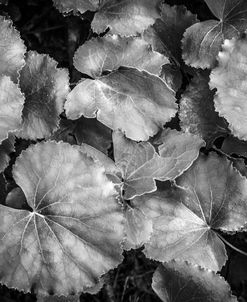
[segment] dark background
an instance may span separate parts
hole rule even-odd
[[[87,19],[82,20],[79,16],[68,16],[64,17],[53,7],[52,0],[1,0],[7,5],[0,5],[0,14],[8,16],[13,20],[15,27],[19,30],[28,50],[35,50],[40,53],[46,53],[59,62],[59,66],[68,68],[70,72],[72,87],[80,78],[79,73],[74,70],[72,63],[73,55],[78,46],[93,35],[90,28],[90,21],[93,17],[92,13],[86,13]],[[104,301],[108,302],[130,302],[161,301],[152,290],[151,285],[152,275],[158,264],[158,262],[147,260],[140,249],[124,253],[125,258],[122,264],[117,268],[106,275],[107,284],[103,288],[97,295],[82,294],[80,300],[84,302]],[[228,248],[229,259],[221,273],[231,285],[233,293],[239,297],[239,301],[243,302],[247,301],[247,257],[240,254],[232,249]],[[201,21],[214,18],[203,0],[168,0],[165,2],[171,5],[180,4],[184,5],[192,12],[196,14]],[[24,294],[0,285],[0,302],[29,302],[36,301],[35,295],[31,294]],[[232,236],[224,237],[235,246],[247,252],[247,238],[245,234],[240,234]]]

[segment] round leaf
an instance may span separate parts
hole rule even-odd
[[[21,153],[13,169],[13,175],[16,182],[22,189],[32,211],[15,209],[0,205],[0,272],[1,282],[9,287],[13,287],[26,292],[32,289],[39,294],[53,293],[57,295],[64,295],[75,294],[92,287],[97,283],[100,276],[120,263],[122,259],[120,246],[123,236],[123,216],[121,208],[116,199],[117,195],[113,185],[104,174],[104,168],[94,162],[92,158],[81,152],[79,147],[72,146],[66,143],[59,143],[48,141],[30,147]]]
[[[43,55],[30,51],[27,56],[25,67],[21,70],[20,86],[26,97],[26,99],[23,111],[23,121],[22,130],[18,135],[23,138],[35,140],[36,139],[47,138],[58,128],[59,122],[59,116],[63,111],[63,106],[68,93],[69,93],[69,78],[67,70],[57,68],[57,62],[49,57],[48,55]]]

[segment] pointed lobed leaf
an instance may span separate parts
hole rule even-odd
[[[247,63],[247,52],[246,48],[247,44],[247,39],[237,40],[233,39],[231,40],[225,40],[223,47],[223,51],[219,53],[218,59],[219,65],[212,72],[210,76],[210,84],[211,88],[217,88],[217,92],[214,100],[216,111],[227,120],[230,129],[233,135],[243,140],[247,140],[247,123],[246,116],[247,112],[246,95],[247,90],[246,87],[246,81],[247,73],[246,69]]]
[[[19,33],[13,26],[12,21],[8,20],[2,16],[0,16],[0,41],[1,45],[0,52],[0,76],[6,75],[7,76],[11,76],[12,80],[16,80],[18,76],[20,70],[23,66],[25,62],[24,57],[26,50],[24,43],[20,37]]]
[[[69,93],[69,78],[67,70],[57,68],[57,62],[47,55],[42,55],[32,51],[30,51],[27,56],[25,65],[21,72],[20,85],[22,91],[26,97],[25,105],[23,111],[23,118],[22,131],[18,134],[21,138],[36,140],[34,139],[48,138],[58,127],[60,118],[59,117],[63,110],[63,106],[68,93]]]
[[[177,108],[174,94],[161,79],[144,71],[140,71],[135,69],[122,67],[118,70],[111,73],[96,80],[92,80],[88,79],[81,82],[74,88],[68,96],[65,106],[66,114],[69,119],[76,119],[83,115],[89,118],[97,117],[98,120],[113,130],[121,129],[129,138],[136,140],[146,140],[153,135],[168,121],[176,114]]]
[[[122,172],[122,176],[124,181],[124,199],[131,199],[138,196],[155,191],[156,187],[155,179],[164,181],[174,179],[190,167],[190,166],[197,157],[200,149],[205,144],[202,140],[195,136],[188,134],[181,133],[175,130],[168,129],[163,131],[157,143],[160,145],[158,149],[159,153],[156,152],[154,147],[148,142],[137,143],[128,139],[120,132],[113,133],[114,156],[116,164]]]
[[[160,264],[153,275],[152,288],[163,302],[186,302],[190,301],[197,302],[217,302],[221,301],[230,302],[237,302],[237,298],[231,295],[230,286],[221,276],[212,271],[200,268],[199,266],[195,266],[184,262],[179,262],[171,261],[171,262]]]
[[[0,77],[0,143],[5,139],[7,139],[9,131],[10,132],[21,129],[22,117],[22,112],[24,101],[24,97],[19,88],[17,84],[15,84],[8,76]]]
[[[145,254],[149,257],[161,261],[169,261],[173,259],[188,261],[216,271],[220,270],[226,261],[227,257],[224,245],[214,230],[229,231],[239,231],[246,222],[247,206],[246,200],[247,196],[247,179],[243,177],[234,169],[229,161],[215,154],[212,154],[207,157],[202,155],[195,161],[191,168],[176,180],[178,186],[172,190],[168,189],[136,198],[133,203],[137,207],[153,222],[153,232],[150,240],[146,245]]]
[[[190,133],[199,135],[201,137],[206,141],[208,148],[212,145],[215,139],[221,136],[226,136],[229,132],[226,121],[218,115],[218,114],[215,110],[213,99],[214,100],[215,91],[210,89],[208,84],[209,82],[209,78],[208,73],[204,72],[197,72],[194,76],[191,82],[183,94],[180,103],[179,113],[180,125],[183,130]]]
[[[53,3],[56,8],[62,13],[67,13],[71,12],[71,11],[75,13],[79,12],[82,14],[89,10],[90,11],[95,11],[98,9],[100,2],[100,0],[53,0]]]
[[[160,0],[152,0],[154,1],[146,0],[109,0],[111,1],[104,0],[100,6],[92,22],[92,29],[97,33],[101,33],[105,31],[110,26],[110,33],[114,34],[118,34],[128,36],[135,35],[138,33],[142,33],[147,27],[155,22],[155,19],[159,17],[159,8]]]
[[[154,25],[150,26],[144,33],[144,39],[152,45],[153,49],[171,58],[177,63],[181,62],[181,42],[183,35],[184,31],[193,24],[197,22],[196,16],[187,10],[185,6],[172,6],[172,7],[167,4],[163,3],[161,6],[161,13],[160,17],[155,21]]]
[[[123,238],[123,216],[121,208],[116,199],[117,195],[113,185],[104,174],[104,168],[94,162],[92,158],[81,152],[79,147],[72,146],[66,143],[59,143],[48,141],[30,147],[21,153],[13,169],[13,175],[16,182],[23,190],[32,212],[25,210],[19,210],[0,205],[0,270],[1,282],[9,287],[13,287],[26,292],[32,290],[42,295],[52,292],[57,295],[66,295],[75,294],[88,289],[97,284],[100,276],[120,263],[122,259],[120,244]]]
[[[220,21],[210,20],[198,23],[195,24],[188,28],[184,34],[183,45],[183,58],[186,64],[190,65],[197,68],[211,68],[215,66],[216,62],[216,58],[222,46],[224,39],[230,39],[234,37],[237,37],[247,29],[247,17],[246,13],[247,9],[247,2],[244,0],[221,0],[217,1],[211,0],[205,0],[212,12]]]
[[[77,70],[94,78],[101,76],[104,71],[117,69],[121,66],[134,67],[141,70],[144,70],[156,75],[160,74],[162,65],[169,62],[167,58],[157,52],[152,51],[151,47],[140,37],[122,37],[115,35],[105,35],[107,36],[94,38],[88,41],[78,48],[74,57],[74,65]]]

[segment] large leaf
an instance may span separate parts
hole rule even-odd
[[[185,63],[194,67],[207,68],[211,68],[215,66],[217,55],[221,48],[224,39],[230,39],[234,37],[237,37],[247,29],[247,2],[244,0],[205,0],[205,1],[212,12],[219,21],[215,20],[209,20],[199,23],[194,24],[185,31],[183,42],[183,56]]]
[[[161,191],[136,198],[133,202],[153,223],[153,232],[150,240],[146,245],[145,254],[149,257],[161,261],[170,261],[171,259],[186,260],[192,263],[217,271],[221,269],[227,258],[224,244],[218,236],[216,230],[227,231],[234,232],[240,230],[247,221],[247,179],[243,177],[234,169],[229,161],[215,154],[207,156],[201,155],[197,161],[181,176],[176,181],[179,187],[173,189]]]
[[[0,16],[0,46],[1,44],[0,51],[0,76],[6,75],[11,77],[14,80],[16,80],[18,76],[18,73],[23,66],[25,62],[24,57],[26,50],[24,43],[20,37],[20,35],[17,31],[13,26],[12,21],[6,19],[2,16]]]
[[[204,144],[203,140],[193,135],[187,134],[173,130],[168,129],[163,131],[157,143],[159,144],[158,153],[156,152],[154,147],[148,142],[144,142],[138,143],[125,138],[121,132],[117,132],[113,133],[114,156],[116,164],[122,172],[122,176],[124,181],[124,199],[131,199],[137,196],[152,192],[156,190],[156,186],[155,179],[164,181],[174,179],[183,173],[193,162],[197,157],[199,153],[199,150]]]
[[[60,12],[64,13],[68,13],[72,11],[75,13],[79,11],[82,14],[89,10],[89,11],[93,11],[97,10],[99,6],[100,0],[53,0],[53,2],[55,6]]]
[[[161,7],[161,16],[155,21],[154,25],[150,26],[144,33],[144,39],[153,45],[153,49],[169,57],[179,64],[182,58],[181,57],[182,50],[181,47],[181,41],[185,30],[197,21],[196,15],[193,14],[187,10],[185,6],[172,6],[172,7],[167,4],[163,3]]]
[[[196,302],[217,302],[221,301],[228,302],[237,302],[237,298],[231,295],[230,287],[224,279],[219,275],[212,271],[203,269],[197,266],[192,265],[185,262],[177,262],[173,261],[167,263],[161,264],[156,270],[153,276],[152,287],[153,289],[163,302],[187,302],[191,301]]]
[[[67,70],[57,68],[57,62],[47,55],[42,55],[32,51],[30,51],[27,56],[25,65],[21,72],[20,83],[21,89],[24,93],[26,97],[25,105],[23,111],[23,121],[22,130],[18,135],[26,139],[39,139],[48,137],[58,128],[59,122],[59,115],[62,113],[65,100],[69,91],[69,78]]]
[[[10,78],[6,76],[2,76],[4,77],[0,77],[0,143],[5,139],[7,139],[9,131],[10,132],[21,129],[22,117],[22,112],[24,101],[24,97],[19,88],[16,84],[12,82]]]
[[[66,143],[59,143],[48,141],[30,147],[19,156],[13,169],[13,175],[16,182],[23,190],[31,210],[19,210],[0,205],[0,270],[1,282],[9,287],[13,287],[26,292],[32,289],[39,294],[53,293],[59,295],[75,294],[92,287],[97,283],[100,276],[120,263],[122,259],[120,243],[123,237],[123,215],[120,207],[116,199],[117,195],[113,185],[104,174],[104,168],[94,162],[92,158],[81,152],[79,147],[72,146]]]
[[[147,27],[155,22],[155,19],[159,17],[159,6],[160,0],[109,0],[104,0],[96,13],[92,22],[92,29],[97,33],[101,33],[105,31],[110,26],[110,32],[113,34],[127,35],[128,36],[143,32]]]
[[[71,92],[68,96],[65,106],[66,114],[69,119],[76,119],[83,115],[89,118],[97,117],[98,120],[113,130],[121,129],[129,138],[136,140],[146,140],[153,135],[167,122],[176,114],[177,108],[174,94],[161,79],[144,71],[140,71],[132,68],[125,68],[123,67],[118,70],[96,80],[87,79],[79,83]]]
[[[183,94],[180,103],[179,115],[180,123],[181,128],[186,132],[196,134],[202,137],[206,142],[209,148],[211,146],[215,139],[221,136],[226,136],[229,132],[226,121],[218,115],[218,114],[215,110],[213,99],[214,101],[215,90],[210,90],[208,83],[209,81],[209,77],[207,72],[197,72],[194,76],[191,82]]]
[[[157,52],[152,51],[151,47],[141,37],[122,37],[115,35],[105,35],[107,36],[94,38],[83,44],[76,52],[74,58],[74,66],[81,72],[89,75],[94,78],[99,77],[104,71],[115,70],[122,66],[134,67],[154,74],[159,75],[161,71],[161,66],[169,62],[167,58]]]
[[[216,109],[221,116],[225,117],[229,124],[230,129],[234,135],[243,140],[247,140],[247,119],[246,121],[247,109],[246,96],[247,90],[246,85],[247,69],[246,71],[247,63],[247,39],[237,40],[233,39],[231,40],[225,40],[223,47],[223,51],[219,53],[218,59],[219,65],[212,72],[210,78],[210,84],[211,88],[217,88],[217,92],[214,100]]]

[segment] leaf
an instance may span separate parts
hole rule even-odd
[[[239,174],[228,160],[213,153],[208,156],[201,155],[194,163],[191,168],[176,180],[178,187],[142,196],[133,200],[133,206],[140,209],[153,222],[153,232],[150,240],[145,246],[145,254],[150,258],[160,261],[169,261],[173,259],[180,260],[185,260],[209,269],[219,271],[225,263],[227,258],[226,250],[223,243],[217,234],[217,230],[228,232],[235,232],[240,230],[247,220],[247,179]]]
[[[125,211],[126,224],[125,227],[126,238],[123,244],[124,249],[127,250],[139,248],[144,244],[149,241],[152,231],[152,222],[137,208],[133,208],[129,206],[128,207]]]
[[[153,135],[168,121],[176,114],[177,107],[173,91],[171,91],[161,79],[144,71],[139,71],[135,69],[122,67],[118,70],[111,73],[96,80],[87,79],[79,83],[71,92],[68,96],[65,106],[66,114],[69,119],[76,119],[83,115],[89,118],[97,117],[98,120],[113,130],[121,129],[128,137],[134,140],[146,140]]]
[[[43,55],[32,51],[30,51],[27,56],[25,65],[21,72],[20,82],[20,86],[26,97],[25,105],[23,111],[23,129],[17,134],[22,138],[35,140],[36,139],[47,138],[58,128],[59,122],[59,116],[63,111],[63,106],[68,93],[69,93],[69,80],[68,71],[65,69],[61,69],[57,68],[57,62],[47,55]]]
[[[234,39],[230,40],[225,40],[223,47],[223,51],[219,53],[218,59],[219,65],[212,72],[210,76],[210,88],[217,88],[217,92],[214,100],[216,111],[218,111],[220,116],[223,116],[227,121],[232,134],[242,140],[247,140],[247,124],[246,117],[247,111],[246,98],[245,96],[247,91],[245,83],[245,79],[247,74],[246,68],[247,64],[247,52],[246,48],[247,44],[247,39],[237,40]]]
[[[183,77],[179,67],[177,65],[173,64],[164,64],[162,67],[162,68],[160,76],[167,84],[172,90],[176,92],[181,88],[183,81]]]
[[[190,301],[197,302],[217,302],[221,301],[230,302],[237,302],[237,298],[231,295],[230,287],[226,281],[219,275],[212,271],[208,270],[183,262],[179,262],[171,261],[171,262],[160,264],[153,276],[152,287],[155,292],[163,302],[186,302]]]
[[[128,36],[135,35],[144,31],[147,27],[155,22],[155,19],[159,17],[159,8],[160,0],[152,0],[154,1],[146,0],[112,0],[108,1],[103,1],[94,17],[91,25],[94,32],[101,33],[105,31],[110,26],[110,34],[118,34]]]
[[[230,39],[234,37],[237,37],[247,29],[247,17],[246,13],[247,9],[247,2],[244,0],[205,0],[211,11],[219,20],[209,20],[195,24],[188,28],[184,34],[184,38],[182,42],[183,46],[183,58],[186,64],[198,68],[211,68],[215,67],[217,54],[220,50],[223,43],[224,39]]]
[[[14,143],[15,145],[15,136],[10,134],[8,138],[3,141],[0,146],[0,173],[3,172],[8,165],[10,160],[10,156],[9,158],[10,153],[14,152],[15,150]]]
[[[100,0],[53,0],[53,3],[56,8],[62,13],[66,14],[72,11],[75,13],[78,11],[82,14],[89,10],[90,11],[96,11],[99,6]]]
[[[183,130],[190,133],[198,135],[203,138],[206,142],[208,147],[211,147],[215,139],[221,136],[226,136],[229,132],[226,121],[218,115],[218,114],[215,110],[213,99],[214,101],[215,90],[210,90],[208,83],[209,83],[209,78],[208,73],[202,72],[197,72],[194,76],[191,82],[184,92],[180,101],[179,117],[180,121],[180,125]]]
[[[19,32],[14,28],[11,20],[7,20],[4,16],[0,16],[0,29],[1,37],[0,41],[1,45],[0,52],[0,77],[5,75],[6,76],[10,76],[12,80],[16,80],[19,74],[19,72],[25,63],[24,57],[26,50],[24,43],[20,37]]]
[[[122,259],[120,244],[123,238],[123,216],[121,208],[117,201],[117,195],[113,184],[105,176],[103,167],[95,163],[93,159],[80,151],[80,147],[72,146],[66,143],[59,143],[48,141],[31,146],[20,154],[13,169],[13,176],[17,184],[21,187],[32,210],[19,210],[0,205],[0,270],[1,282],[9,287],[14,287],[25,292],[32,290],[41,296],[50,293],[57,295],[65,295],[76,294],[93,286],[97,283],[100,276],[120,263]]]
[[[80,302],[80,296],[78,295],[71,295],[69,296],[38,296],[37,298],[37,302]]]
[[[5,76],[0,77],[0,143],[8,137],[9,132],[13,132],[20,129],[22,121],[22,112],[24,101],[24,97],[19,88],[9,77]]]
[[[246,141],[242,141],[232,136],[228,136],[230,137],[225,138],[223,143],[221,149],[224,153],[229,154],[229,155],[236,154],[240,156],[247,157],[247,143]]]
[[[59,141],[61,140],[68,143],[81,145],[83,143],[89,144],[103,153],[107,154],[107,149],[110,148],[112,139],[111,130],[107,127],[95,119],[86,118],[82,116],[77,120],[71,121],[73,120],[61,119],[59,129],[52,135],[52,139]]]
[[[115,35],[107,35],[103,37],[98,37],[91,39],[78,48],[74,56],[74,65],[77,70],[94,78],[101,76],[104,71],[110,71],[118,69],[121,66],[134,67],[141,70],[144,70],[156,75],[160,74],[162,65],[169,62],[167,58],[157,52],[152,51],[151,46],[140,37],[122,37]]]
[[[170,6],[164,3],[161,6],[161,11],[160,18],[157,19],[154,24],[147,29],[144,33],[144,39],[152,45],[153,49],[169,57],[177,63],[181,62],[181,41],[185,30],[197,21],[196,15],[187,10],[185,6],[180,5]]]
[[[175,130],[168,129],[163,131],[160,137],[159,145],[158,149],[159,153],[156,152],[154,147],[148,142],[137,143],[128,139],[120,132],[113,133],[114,156],[116,165],[122,171],[122,175],[124,182],[123,190],[124,190],[124,199],[131,199],[142,194],[153,192],[157,189],[155,179],[164,181],[174,179],[183,173],[193,162],[197,158],[200,148],[205,144],[202,140],[195,136],[188,134],[181,133]]]

